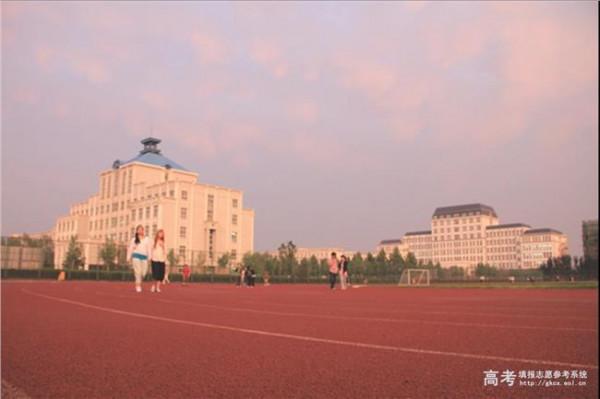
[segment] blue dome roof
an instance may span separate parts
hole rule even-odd
[[[162,140],[150,137],[140,141],[144,146],[143,150],[141,151],[139,155],[125,162],[119,163],[119,167],[130,163],[137,162],[163,167],[168,167],[173,169],[177,169],[187,171],[187,169],[175,162],[162,155],[160,150],[156,147]]]

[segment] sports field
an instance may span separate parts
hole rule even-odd
[[[160,293],[134,293],[132,283],[11,281],[2,283],[2,381],[5,397],[84,398],[144,397],[149,398],[316,398],[333,397],[356,398],[596,398],[598,393],[598,291],[594,289],[563,290],[547,289],[481,289],[366,287],[330,292],[325,285],[274,285],[269,287],[237,288],[232,285],[169,285]],[[511,387],[500,375],[507,370],[516,374]],[[497,387],[491,375],[484,387],[484,371],[497,371]]]

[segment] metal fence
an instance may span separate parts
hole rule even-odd
[[[8,268],[13,269],[37,269],[42,267],[44,259],[44,251],[42,248],[21,246],[12,246],[2,245],[1,247],[0,264],[2,269]]]

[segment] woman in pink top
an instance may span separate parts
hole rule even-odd
[[[332,252],[328,263],[329,267],[329,278],[330,288],[332,291],[335,287],[336,279],[336,277],[339,272],[339,265],[336,254],[335,252]]]

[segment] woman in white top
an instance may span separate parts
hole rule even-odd
[[[151,244],[149,238],[145,237],[143,225],[138,225],[135,232],[135,236],[132,240],[128,249],[128,259],[131,259],[135,278],[135,288],[137,292],[142,292],[142,281],[148,270],[148,262],[151,252]]]
[[[160,229],[157,232],[154,239],[151,256],[151,262],[152,276],[154,281],[151,290],[153,292],[161,292],[160,288],[160,284],[165,277],[165,267],[166,253],[164,239],[164,230]]]

